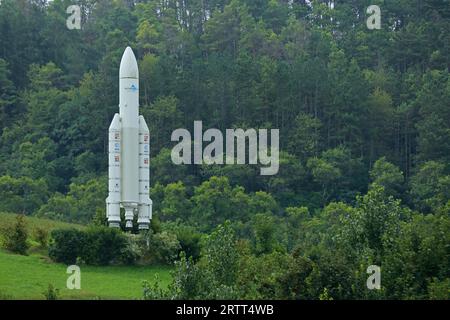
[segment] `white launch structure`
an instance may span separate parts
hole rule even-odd
[[[119,102],[120,113],[115,115],[109,129],[109,194],[106,200],[108,222],[110,227],[120,227],[121,218],[119,209],[124,208],[125,213],[126,229],[133,228],[133,220],[136,213],[138,217],[138,225],[140,230],[149,229],[152,212],[152,201],[149,196],[150,174],[149,168],[150,156],[150,137],[148,127],[143,116],[139,116],[139,73],[136,58],[131,48],[127,47],[122,57],[119,75],[120,80],[119,93]]]

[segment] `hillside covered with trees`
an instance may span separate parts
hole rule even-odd
[[[353,299],[444,299],[450,298],[450,3],[446,0],[354,0],[350,1],[224,0],[1,0],[0,5],[0,211],[97,226],[105,223],[105,200],[107,196],[108,128],[118,108],[118,71],[121,55],[128,44],[135,50],[140,70],[140,110],[149,125],[151,136],[151,197],[153,201],[152,243],[160,245],[160,260],[168,260],[164,248],[177,254],[166,263],[175,263],[174,282],[167,290],[145,283],[144,298]],[[280,129],[280,168],[277,175],[262,177],[256,165],[173,165],[171,158],[171,133],[180,127],[192,131],[196,120],[203,121],[203,128],[267,128]],[[82,8],[81,31],[66,28],[67,7],[76,4]],[[381,290],[368,290],[366,269],[371,265],[381,266]],[[366,25],[368,5],[381,6],[381,30],[370,30]]]

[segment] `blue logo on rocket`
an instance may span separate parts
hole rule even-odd
[[[137,92],[138,90],[138,89],[137,85],[133,84],[129,87],[124,88],[127,90],[131,90],[133,92]]]

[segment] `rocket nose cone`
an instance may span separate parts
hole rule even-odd
[[[129,47],[127,47],[122,57],[120,67],[120,73],[119,71],[120,78],[132,78],[137,79],[139,78],[139,74],[137,62],[134,54],[132,49]]]

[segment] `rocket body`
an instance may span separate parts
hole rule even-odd
[[[149,131],[143,116],[139,116],[139,73],[136,59],[131,48],[127,47],[122,57],[119,75],[119,113],[114,116],[109,131],[109,195],[106,201],[108,222],[111,227],[120,227],[120,208],[124,208],[125,214],[126,227],[131,229],[135,213],[138,217],[139,229],[148,229],[152,213],[152,202],[149,197],[149,181],[150,141]]]

